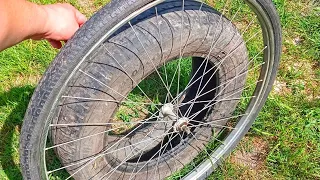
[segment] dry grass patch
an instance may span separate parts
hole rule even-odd
[[[245,137],[239,145],[238,149],[234,152],[230,158],[230,162],[237,165],[244,167],[246,167],[251,170],[256,171],[264,170],[265,168],[265,161],[268,154],[269,148],[268,142],[259,137]]]

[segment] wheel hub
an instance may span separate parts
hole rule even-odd
[[[174,122],[173,129],[176,132],[184,132],[188,134],[191,132],[189,127],[188,126],[190,119],[186,117],[180,117],[174,113],[174,105],[170,103],[166,103],[168,104],[164,104],[160,110],[160,116],[159,114],[160,119],[166,120],[168,121],[172,121]]]

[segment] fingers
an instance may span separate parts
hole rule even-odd
[[[63,4],[67,6],[70,8],[74,11],[76,20],[79,25],[79,27],[84,24],[87,20],[86,16],[84,15],[78,10],[73,6],[71,4],[65,3]]]
[[[70,39],[79,28],[80,27],[85,23],[87,19],[85,15],[84,15],[74,7],[72,5],[64,3],[65,4],[55,4],[43,6],[48,15],[48,17],[47,26],[43,29],[45,29],[45,33],[42,33],[42,37],[39,38],[42,39],[47,39],[50,44],[55,48],[59,49],[63,46],[62,42]]]
[[[54,48],[59,49],[62,47],[62,43],[59,41],[49,39],[47,40]]]
[[[82,14],[82,13],[77,10],[75,10],[76,19],[79,25],[79,27],[83,25],[87,20],[86,16]]]

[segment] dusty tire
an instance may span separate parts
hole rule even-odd
[[[145,20],[134,23],[135,32],[130,28],[123,31],[108,40],[90,60],[92,62],[81,70],[95,77],[98,80],[92,81],[91,77],[80,73],[77,77],[72,79],[73,87],[66,89],[65,96],[70,96],[122,101],[123,97],[113,91],[114,90],[121,94],[128,94],[135,86],[130,77],[139,82],[154,72],[153,66],[160,67],[164,63],[179,57],[180,49],[184,47],[184,56],[199,57],[205,57],[209,51],[214,37],[217,42],[215,50],[209,58],[212,64],[218,64],[219,58],[224,58],[224,52],[228,52],[240,45],[237,51],[224,61],[219,70],[217,81],[222,84],[233,78],[242,71],[247,63],[247,51],[240,34],[230,21],[224,18],[220,22],[220,14],[209,8],[203,8],[206,12],[197,10],[200,4],[195,2],[185,4],[186,11],[182,13],[185,19],[182,38],[184,42],[180,43],[181,7],[181,3],[165,3],[158,7],[158,13],[161,14],[161,19],[156,17],[140,17]],[[118,107],[116,103],[107,103],[75,102],[72,98],[61,103],[66,105],[62,106],[55,124],[85,123],[101,123],[108,122]],[[139,179],[162,179],[182,168],[182,164],[188,164],[199,153],[191,146],[175,148],[176,154],[180,161],[178,165],[175,158],[169,158],[158,163],[160,175],[153,173],[157,158],[148,163],[134,178]],[[105,139],[97,136],[63,146],[56,149],[58,155],[65,165],[84,159],[102,151],[106,145]],[[75,175],[74,179],[89,179],[93,177],[99,179],[110,171],[121,161],[126,152],[122,154],[117,153],[112,157],[108,157],[97,162],[90,164]],[[80,138],[84,136],[105,131],[108,127],[76,127],[74,128],[61,128],[53,132],[54,144],[59,144]],[[216,105],[208,117],[219,119],[229,116],[234,111],[237,101],[227,101]],[[247,77],[245,75],[232,82],[217,99],[230,98],[239,98],[242,91],[232,94],[242,88]],[[128,180],[135,167],[135,163],[127,163],[118,168],[109,179],[116,179],[120,177]],[[131,144],[144,140],[149,137],[143,137],[139,132],[124,140],[124,144]],[[211,128],[203,127],[200,133],[196,133],[199,139],[209,140],[211,136]],[[197,88],[196,83],[187,94],[187,98],[192,99]],[[166,129],[157,127],[158,132],[151,133],[150,138],[154,138]],[[157,20],[161,25],[162,44],[160,41],[157,26]],[[214,79],[205,88],[212,89],[217,86]],[[193,70],[195,73],[199,58],[194,58],[194,66]],[[201,147],[204,145],[192,141],[193,147]],[[214,97],[214,92],[201,100],[207,100]],[[219,27],[207,34],[210,26]],[[70,174],[74,173],[78,168],[68,169]],[[125,73],[113,58],[117,60],[126,71]],[[93,87],[102,91],[97,91],[82,87]],[[138,146],[146,146],[151,140],[144,143]],[[143,39],[143,46],[138,42]],[[215,109],[219,109],[219,113],[215,113]],[[156,14],[151,10],[150,15]],[[153,64],[149,63],[152,58]],[[111,87],[112,91],[105,86]],[[107,86],[102,85],[99,81],[103,83]],[[144,130],[148,131],[151,127]]]

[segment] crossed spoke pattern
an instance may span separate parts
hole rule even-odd
[[[130,21],[127,22],[127,26],[131,31],[144,52],[147,61],[153,69],[153,73],[143,81],[158,83],[157,90],[162,92],[152,93],[140,83],[140,79],[133,77],[128,66],[124,66],[114,53],[109,49],[107,44],[102,44],[100,48],[112,59],[115,64],[131,81],[137,96],[131,96],[116,89],[84,69],[78,69],[79,74],[96,83],[108,91],[121,98],[116,99],[98,98],[75,96],[71,94],[61,96],[60,108],[66,104],[79,103],[106,104],[114,104],[120,109],[125,109],[127,113],[115,113],[114,117],[106,119],[105,122],[82,122],[64,123],[54,122],[49,125],[50,131],[61,131],[72,128],[89,128],[95,133],[79,136],[74,139],[56,143],[48,143],[44,150],[46,157],[50,150],[63,148],[69,145],[94,138],[103,138],[108,137],[112,140],[103,147],[101,151],[93,155],[82,158],[77,161],[66,163],[57,168],[51,169],[47,167],[47,173],[48,177],[60,171],[68,170],[69,174],[65,179],[70,179],[102,158],[109,157],[117,160],[111,161],[113,165],[109,167],[108,172],[94,179],[109,179],[124,168],[128,176],[123,175],[122,179],[135,179],[139,173],[149,168],[149,164],[153,164],[154,168],[150,170],[149,175],[159,179],[163,178],[159,165],[168,161],[168,157],[172,159],[176,167],[195,168],[202,160],[197,157],[189,162],[182,161],[179,156],[179,152],[174,151],[178,147],[189,147],[199,154],[211,159],[215,158],[212,154],[215,148],[209,148],[213,144],[224,146],[223,138],[219,137],[222,132],[235,130],[237,119],[247,116],[245,104],[256,97],[252,93],[255,87],[263,81],[253,74],[258,74],[264,64],[260,59],[268,46],[263,46],[250,55],[250,59],[244,64],[233,67],[239,70],[230,78],[208,90],[207,88],[217,76],[223,76],[220,71],[226,61],[237,53],[239,49],[255,40],[261,35],[261,31],[256,31],[242,41],[249,29],[255,25],[255,19],[249,20],[246,26],[241,28],[241,34],[232,39],[235,45],[214,63],[211,58],[217,56],[216,51],[218,43],[222,39],[221,34],[225,26],[229,26],[238,19],[241,12],[245,5],[238,6],[228,21],[224,19],[230,9],[230,0],[223,3],[217,23],[220,27],[221,31],[213,31],[217,28],[211,25],[208,29],[208,34],[212,33],[212,41],[207,52],[195,70],[189,72],[191,76],[186,84],[184,82],[182,73],[186,70],[182,67],[185,63],[191,66],[191,59],[185,58],[185,53],[191,38],[183,39],[188,18],[188,13],[186,13],[186,2],[182,0],[182,5],[179,13],[181,24],[180,28],[179,55],[176,61],[168,62],[161,54],[161,69],[155,62],[140,36],[140,28]],[[205,114],[210,110],[220,111],[214,108],[223,102],[238,102],[242,108],[236,108],[239,112],[218,118],[214,117],[205,119],[201,114]],[[160,20],[164,18],[156,5],[154,8],[157,32],[156,37],[161,47],[166,43],[162,33],[163,25]],[[241,79],[248,79],[245,85],[231,92],[226,93],[227,89]],[[187,173],[180,168],[170,170],[175,177],[181,178]],[[209,137],[201,133],[202,129],[212,129],[212,136]],[[137,132],[143,132],[138,141],[131,141]],[[191,99],[185,98],[191,89],[194,94]],[[201,2],[198,10],[204,12],[204,2]],[[169,112],[164,109],[165,105],[173,105]],[[215,94],[209,99],[202,99],[212,93]],[[97,126],[105,130],[96,131]],[[87,61],[94,63],[94,58]],[[148,131],[143,131],[146,127]]]

